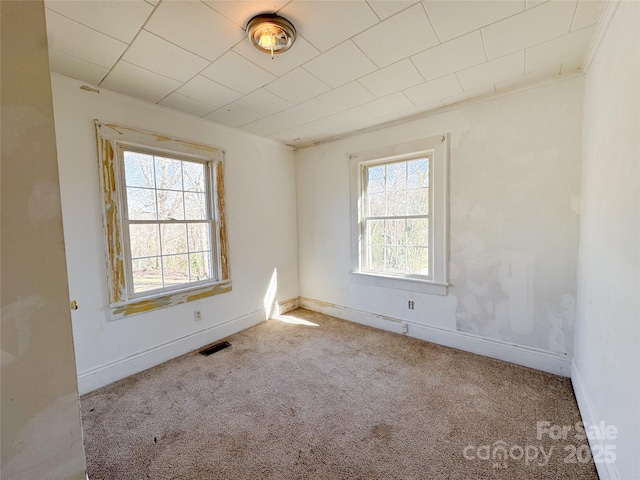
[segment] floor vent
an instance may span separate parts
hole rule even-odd
[[[225,341],[207,347],[199,352],[199,353],[203,355],[208,356],[221,350],[231,346],[230,342]]]

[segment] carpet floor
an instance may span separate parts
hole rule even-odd
[[[190,353],[81,397],[85,445],[89,479],[479,479],[597,479],[597,473],[578,425],[580,414],[568,379],[299,309],[227,338],[232,346],[209,356]]]

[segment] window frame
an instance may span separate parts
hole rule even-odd
[[[228,244],[226,236],[226,218],[224,192],[224,151],[218,148],[126,126],[107,123],[95,119],[103,205],[103,224],[105,236],[109,309],[113,319],[192,301],[230,291],[232,287],[228,258]],[[133,290],[131,253],[128,234],[129,222],[125,217],[127,210],[126,188],[124,177],[124,151],[131,151],[188,161],[196,161],[206,165],[210,193],[208,204],[212,233],[212,271],[214,278],[197,282],[154,290],[150,293],[142,292],[135,294]]]
[[[360,172],[360,180],[362,204],[360,220],[359,225],[360,229],[360,233],[359,271],[365,274],[395,276],[408,279],[413,278],[420,280],[433,280],[433,233],[432,224],[433,216],[432,212],[433,208],[433,150],[427,150],[419,152],[415,152],[390,158],[382,158],[366,161],[359,162]],[[402,163],[424,158],[428,158],[429,194],[428,213],[425,215],[399,215],[391,216],[398,219],[421,218],[427,218],[429,226],[429,236],[427,245],[429,258],[428,261],[429,271],[428,275],[408,274],[397,274],[390,272],[385,272],[367,268],[366,263],[367,251],[365,239],[366,237],[366,219],[377,218],[386,219],[387,216],[371,217],[368,212],[367,191],[368,188],[367,173],[368,168],[384,165],[390,165],[396,163]]]
[[[439,135],[424,139],[406,142],[351,154],[349,158],[351,175],[351,278],[353,282],[376,286],[440,295],[446,295],[448,290],[448,202],[448,175],[449,171],[448,156],[448,135]],[[382,273],[364,268],[365,241],[364,216],[366,212],[365,201],[365,193],[366,183],[365,174],[367,166],[391,163],[425,157],[430,154],[429,171],[429,200],[429,275],[402,274]]]

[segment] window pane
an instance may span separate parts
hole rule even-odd
[[[427,215],[429,212],[429,192],[428,188],[421,188],[419,189],[413,189],[407,191],[407,215]]]
[[[395,191],[387,192],[387,215],[392,216],[406,215],[406,190]]]
[[[383,164],[382,166],[370,167],[367,170],[367,191],[370,193],[376,193],[383,192],[385,188],[385,167]]]
[[[126,187],[127,195],[128,219],[133,220],[156,220],[156,206],[155,191],[149,189]]]
[[[184,211],[183,194],[182,192],[166,190],[157,190],[158,208],[159,220],[184,220]]]
[[[135,152],[125,151],[124,153],[125,171],[125,180],[126,186],[139,187],[154,188],[155,185],[154,180],[153,157],[154,156]]]
[[[429,220],[425,217],[420,219],[407,219],[407,245],[412,246],[428,246],[429,226]]]
[[[189,282],[188,263],[188,255],[185,254],[181,255],[162,256],[163,266],[163,273],[164,287],[179,285]]]
[[[429,158],[407,161],[408,177],[408,188],[427,188],[429,185]]]
[[[367,246],[366,250],[367,260],[367,268],[372,270],[379,271],[384,271],[385,267],[384,258],[384,246],[380,245],[374,245],[370,246]]]
[[[429,275],[429,252],[427,247],[407,247],[407,273],[421,275]]]
[[[184,196],[185,206],[185,214],[187,220],[202,220],[207,219],[207,215],[206,194],[202,193],[197,193],[185,192]]]
[[[182,171],[181,166],[182,162],[179,160],[165,158],[156,156],[155,161],[156,188],[160,189],[181,190],[183,189],[182,180]]]
[[[156,256],[160,254],[159,241],[159,226],[156,224],[131,224],[129,227],[129,231],[131,254],[132,258]]]
[[[406,162],[402,162],[398,163],[394,163],[386,165],[386,191],[395,191],[402,190],[406,189]]]
[[[392,273],[405,273],[406,269],[406,248],[402,247],[386,246],[385,249],[385,255],[386,259],[385,264],[385,270]]]
[[[206,170],[204,164],[183,161],[182,164],[183,171],[184,191],[205,192],[205,174]]]
[[[189,250],[191,252],[211,250],[209,223],[198,223],[196,224],[188,224]]]
[[[211,252],[203,252],[201,253],[197,253],[189,254],[190,276],[190,281],[193,282],[204,280],[212,278],[210,266],[211,262]]]
[[[165,224],[161,225],[161,240],[162,254],[164,255],[180,253],[187,253],[187,247],[186,224],[179,223],[181,224]]]
[[[368,196],[369,203],[368,204],[368,216],[384,216],[386,213],[385,193],[373,193]]]
[[[152,257],[150,258],[146,258],[136,259],[132,261],[133,288],[135,293],[137,293],[160,288],[163,286],[162,282],[161,257]]]
[[[372,245],[370,244],[380,245],[384,244],[384,220],[368,220],[366,227],[366,244]]]
[[[405,240],[406,219],[400,219],[396,220],[385,220],[385,244],[388,246],[398,246],[405,245]]]

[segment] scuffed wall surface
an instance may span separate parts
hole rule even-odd
[[[298,182],[301,295],[335,304],[437,327],[471,333],[494,339],[563,354],[571,354],[575,315],[576,269],[579,215],[582,78],[573,78],[462,107],[409,123],[296,152]],[[351,153],[444,133],[450,133],[450,289],[447,297],[394,290],[352,282],[350,277],[349,182],[348,157]],[[407,310],[407,300],[415,300],[416,310]]]
[[[582,203],[575,362],[580,373],[596,419],[618,428],[618,437],[607,442],[614,445],[617,457],[614,467],[620,479],[640,478],[640,304],[640,29],[640,2],[622,1],[618,7],[586,76],[584,102]]]
[[[2,480],[65,479],[85,479],[85,467],[71,326],[59,190],[55,137],[43,2],[39,1],[25,2],[2,1],[0,5],[2,70],[1,74],[2,158],[1,196],[2,212],[1,237],[1,299],[2,303],[1,352],[1,420],[2,428],[1,475]]]

